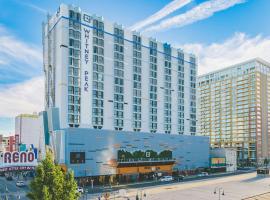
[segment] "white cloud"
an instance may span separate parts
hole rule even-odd
[[[42,110],[44,110],[44,80],[43,76],[39,76],[41,77],[36,77],[21,83],[7,85],[5,88],[0,89],[0,117],[14,117],[19,114],[25,113],[29,113],[38,112]]]
[[[0,61],[7,63],[11,62],[12,61],[18,61],[23,62],[31,66],[37,68],[41,66],[36,66],[37,62],[39,65],[42,61],[42,58],[41,49],[33,45],[30,45],[24,42],[23,42],[12,36],[3,34],[2,35],[0,31]]]
[[[201,44],[189,44],[181,45],[181,48],[185,49],[185,51],[193,53],[197,55],[199,60],[199,64],[198,68],[199,74],[203,74],[229,66],[254,58],[259,57],[269,62],[270,60],[270,37],[263,37],[262,35],[258,35],[254,37],[250,37],[243,33],[235,33],[232,37],[227,39],[222,43],[214,43],[209,45]]]
[[[0,83],[5,79],[4,81],[9,82],[16,80],[24,79],[33,77],[41,74],[42,70],[42,52],[41,48],[37,46],[23,41],[17,38],[12,34],[6,28],[0,24],[0,79]]]
[[[48,14],[48,11],[38,6],[28,2],[24,2],[20,0],[17,1],[17,2],[34,10],[41,13],[42,14]]]
[[[152,24],[157,21],[165,17],[178,9],[179,9],[184,6],[191,2],[193,0],[174,0],[168,4],[160,10],[147,18],[135,24],[128,29],[135,30],[139,30],[148,25]]]
[[[204,2],[184,13],[168,19],[161,21],[159,24],[151,26],[150,27],[145,29],[145,31],[158,31],[163,30],[174,27],[181,27],[195,22],[201,20],[211,17],[215,12],[221,11],[229,8],[237,4],[243,3],[246,1],[244,0],[211,0]]]

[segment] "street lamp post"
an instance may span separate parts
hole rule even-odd
[[[217,190],[218,192],[218,199],[221,200],[221,195],[225,196],[223,195],[225,195],[224,190],[222,187],[216,187],[214,190],[214,194],[217,194]]]
[[[137,191],[136,200],[143,200],[143,197],[146,197],[146,193],[145,193],[144,189],[140,189],[140,190]],[[140,192],[140,197],[139,199],[138,191]]]
[[[7,186],[6,184],[5,190],[6,194],[5,195],[5,200],[8,200],[8,193],[9,191]]]

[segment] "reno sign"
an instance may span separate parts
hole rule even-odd
[[[0,153],[0,168],[15,167],[33,167],[37,165],[37,153],[34,151],[23,151],[19,152],[15,151],[16,152],[4,152]]]

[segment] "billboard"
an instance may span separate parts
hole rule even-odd
[[[211,166],[212,168],[219,167],[226,167],[226,159],[223,157],[219,158],[211,158]]]
[[[23,151],[4,152],[0,152],[0,171],[9,171],[26,170],[30,170],[34,169],[37,164],[38,164],[37,159],[38,157],[36,148],[32,148],[34,149]]]
[[[129,160],[172,160],[172,151],[168,150],[164,150],[158,153],[158,152],[152,150],[148,150],[144,151],[139,150],[132,152],[127,151],[120,149],[122,150],[118,150],[118,161]]]

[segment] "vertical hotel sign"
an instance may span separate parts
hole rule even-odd
[[[91,84],[92,76],[91,78],[92,70],[92,40],[91,27],[90,29],[91,23],[91,18],[89,15],[83,14],[83,19],[81,35],[82,45],[81,56],[82,60],[81,65],[81,114],[81,125],[83,126],[91,123],[91,109],[90,105],[92,104],[91,99],[91,88],[92,82]]]
[[[89,62],[89,46],[90,34],[90,30],[86,28],[84,28],[84,35],[85,43],[84,56],[84,60],[86,66]],[[88,79],[89,72],[86,68],[84,71],[84,92],[88,92],[89,84],[88,85],[89,77]]]

